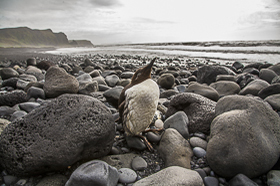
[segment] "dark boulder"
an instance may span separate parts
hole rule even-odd
[[[0,75],[3,80],[8,79],[14,77],[18,77],[19,75],[19,73],[17,71],[10,67],[6,67],[8,68],[4,68],[0,70]]]
[[[222,66],[210,66],[206,65],[201,67],[198,69],[197,79],[198,83],[205,83],[209,85],[210,84],[216,81],[216,77],[219,75],[223,74],[228,75],[236,75],[233,71],[226,67]]]
[[[250,178],[254,178],[263,174],[270,170],[278,160],[280,151],[280,119],[277,113],[265,102],[257,97],[251,97],[236,95],[231,95],[220,99],[217,104],[216,108],[216,117],[211,124],[211,132],[209,141],[207,147],[207,161],[212,170],[219,175],[226,178],[231,178],[237,174],[241,173]]]
[[[0,106],[13,106],[19,103],[26,102],[27,100],[27,94],[22,90],[13,90],[15,91],[8,92],[4,94],[0,94]]]
[[[13,121],[2,133],[0,137],[0,160],[1,166],[11,174],[28,176],[40,174],[48,172],[58,171],[67,167],[80,160],[87,161],[107,155],[110,151],[115,137],[115,127],[113,117],[109,109],[103,103],[96,99],[89,96],[72,94],[65,94],[47,103],[45,103],[32,111],[21,119]]]
[[[262,98],[263,99],[264,99],[269,96],[275,94],[279,94],[280,92],[280,83],[276,83],[274,84],[273,84],[260,90],[258,94],[258,96]]]
[[[219,94],[214,88],[207,85],[194,82],[193,82],[191,83],[190,83],[188,88],[187,88],[186,92],[190,92],[194,93],[199,94],[214,101],[217,101],[219,98]]]
[[[207,134],[209,134],[210,130],[210,125],[215,116],[215,110],[216,102],[198,94],[192,93],[182,93],[175,95],[171,100],[169,104],[168,109],[166,113],[166,118],[170,117],[170,116],[179,111],[184,111],[188,117],[189,121],[189,123],[188,127],[189,133],[201,132]]]
[[[69,74],[63,69],[59,67],[53,66],[54,67],[50,67],[45,76],[45,81],[43,89],[44,89],[47,98],[48,97],[53,98],[65,93],[77,93],[79,89],[79,83],[77,79],[73,76]]]

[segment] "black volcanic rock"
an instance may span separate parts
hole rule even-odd
[[[89,96],[73,94],[65,94],[35,109],[21,119],[12,121],[9,126],[5,128],[0,137],[0,160],[1,166],[11,174],[20,175],[30,175],[41,174],[47,172],[57,171],[66,168],[76,162],[82,160],[88,161],[97,158],[102,157],[108,154],[114,141],[115,129],[114,121],[110,111],[103,103],[96,99]]]

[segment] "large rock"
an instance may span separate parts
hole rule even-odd
[[[116,168],[109,165],[105,162],[98,160],[94,160],[83,164],[76,169],[72,174],[70,178],[65,185],[66,186],[113,186],[117,185],[119,177],[119,176],[118,172]]]
[[[273,70],[279,77],[280,73],[280,63],[279,63],[277,64],[276,64],[272,66],[271,66],[267,69]]]
[[[267,87],[262,89],[262,90],[259,91],[258,96],[262,98],[263,99],[264,99],[269,96],[275,94],[279,94],[280,92],[280,83],[276,83],[274,84],[273,84]]]
[[[26,102],[27,100],[27,94],[22,90],[15,90],[4,94],[0,94],[0,106],[13,106],[19,103]]]
[[[160,142],[159,148],[158,150],[165,163],[166,168],[167,167],[172,166],[178,166],[190,169],[191,167],[190,162],[193,155],[192,149],[189,143],[177,130],[172,128],[168,128],[164,133]]]
[[[48,61],[42,61],[38,63],[37,62],[37,66],[39,69],[43,69],[47,71],[51,66],[55,66],[56,65],[52,62]]]
[[[229,186],[243,186],[241,185],[248,186],[258,186],[258,184],[254,182],[249,178],[246,175],[242,174],[237,174],[236,176],[229,181]]]
[[[12,77],[8,79],[3,80],[1,85],[3,85],[0,87],[6,87],[4,86],[11,87],[12,87],[16,89],[17,87],[17,83],[19,79],[18,77]]]
[[[271,105],[274,110],[276,110],[280,111],[280,94],[276,94],[269,96],[265,98],[265,102],[266,101]]]
[[[240,88],[238,84],[232,81],[217,81],[219,82],[215,82],[211,84],[210,83],[210,87],[214,88],[219,94],[219,96],[224,97],[222,96],[237,94],[240,92]]]
[[[262,79],[268,82],[269,83],[271,83],[274,77],[275,78],[277,75],[273,70],[269,69],[262,69],[261,68],[259,76],[261,80]]]
[[[29,58],[25,61],[27,62],[27,66],[31,65],[36,66],[37,62],[36,63],[36,58],[32,57],[33,58]]]
[[[27,74],[35,76],[38,81],[40,81],[44,79],[45,77],[41,70],[38,68],[34,66],[28,66],[25,72]]]
[[[116,85],[120,80],[118,76],[114,74],[112,75],[106,76],[105,80],[108,86],[112,87],[116,86]]]
[[[177,130],[185,139],[187,139],[189,138],[188,125],[189,121],[187,116],[184,111],[179,111],[177,112],[165,120],[164,125],[164,127],[165,129],[169,128],[173,128]]]
[[[227,96],[219,100],[216,107],[216,116],[211,125],[211,133],[208,145],[207,146],[207,160],[212,170],[221,176],[229,178],[241,173],[251,178],[256,177],[270,170],[278,160],[280,151],[280,119],[277,113],[273,111],[269,105],[263,101],[256,98],[236,95],[234,96]]]
[[[31,175],[60,170],[80,160],[89,160],[103,156],[109,153],[111,149],[115,133],[115,127],[113,118],[111,112],[103,103],[96,99],[89,96],[70,94],[65,94],[46,103],[32,111],[24,117],[9,124],[2,133],[0,139],[0,162],[2,166],[6,170],[11,174],[20,175]]]
[[[166,118],[167,118],[172,115],[178,111],[184,111],[188,117],[189,121],[189,123],[188,127],[189,133],[201,132],[207,134],[209,134],[210,130],[210,125],[215,116],[215,110],[216,102],[213,101],[203,96],[193,93],[181,93],[176,95],[171,99],[171,100],[169,104],[168,109],[166,113]]]
[[[194,82],[195,83],[190,83],[189,87],[187,88],[186,92],[190,92],[194,93],[199,94],[210,99],[214,101],[217,101],[219,98],[219,94],[214,88],[207,85],[202,84]]]
[[[6,67],[8,68],[4,68],[0,70],[0,75],[3,80],[14,77],[18,77],[19,75],[19,73],[17,71],[10,67]]]
[[[47,97],[53,98],[65,93],[77,93],[79,89],[79,83],[77,79],[73,76],[69,74],[63,69],[56,66],[53,66],[49,68],[45,76],[45,81],[44,86],[43,88]]]
[[[198,69],[197,78],[198,83],[207,83],[208,85],[216,81],[216,78],[217,76],[222,74],[227,75],[236,75],[233,71],[226,67],[222,66],[210,66],[206,65],[204,66],[203,66]]]
[[[280,186],[280,181],[279,183],[280,177],[280,171],[278,170],[272,170],[268,172],[267,177],[267,184],[270,186]]]
[[[103,94],[107,101],[112,104],[115,108],[118,108],[118,101],[121,93],[123,89],[123,87],[121,86],[117,86],[113,88],[105,91],[104,94]]]
[[[265,81],[260,79],[257,79],[252,81],[244,87],[239,93],[241,95],[245,95],[247,94],[256,95],[254,96],[258,95],[259,91],[269,86],[269,83]]]
[[[172,88],[175,82],[175,77],[170,73],[167,73],[163,74],[159,77],[157,81],[158,85],[159,85],[163,88],[169,89]]]
[[[242,89],[252,81],[256,79],[258,79],[258,77],[252,74],[248,73],[243,73],[236,76],[236,81],[239,85],[241,89]]]
[[[164,169],[158,172],[140,180],[133,184],[133,186],[142,186],[146,185],[161,186],[167,186],[174,185],[181,186],[179,185],[194,186],[204,186],[203,181],[201,177],[198,172],[184,168],[177,166],[173,166]]]

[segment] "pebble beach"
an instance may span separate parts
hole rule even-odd
[[[163,54],[157,52],[112,50],[93,51],[89,53],[71,54],[52,53],[53,48],[43,49],[2,49],[0,51],[0,74],[1,78],[0,101],[0,170],[1,174],[0,185],[31,186],[41,186],[116,185],[120,186],[131,185],[141,186],[148,185],[203,185],[207,186],[268,185],[280,185],[280,166],[279,162],[280,144],[280,57],[278,62],[229,59]],[[153,57],[157,57],[152,73],[152,79],[158,84],[160,91],[160,99],[150,129],[165,129],[159,132],[148,132],[144,134],[155,150],[151,153],[140,138],[125,136],[122,124],[115,121],[119,118],[117,106],[121,91],[129,83],[135,71],[150,62]]]

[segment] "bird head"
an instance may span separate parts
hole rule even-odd
[[[151,78],[151,75],[152,67],[157,58],[154,58],[150,63],[142,68],[138,69],[134,74],[132,78],[131,83],[134,84],[139,83],[147,79]]]

